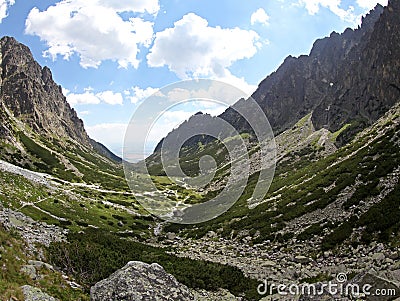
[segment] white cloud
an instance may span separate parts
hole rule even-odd
[[[146,12],[150,14],[157,14],[160,8],[158,1],[159,0],[145,0],[147,1],[139,0],[100,0],[99,3],[104,6],[109,7],[117,11],[118,12],[137,12],[144,13]]]
[[[85,116],[90,115],[90,111],[81,111],[77,113],[79,114],[77,115],[81,116]]]
[[[149,97],[158,91],[159,89],[148,87],[145,89],[141,89],[140,87],[136,86],[132,88],[132,90],[134,95],[130,97],[131,103],[135,104],[142,100],[143,100]],[[129,96],[130,94],[130,92],[128,91],[124,91],[127,92]]]
[[[176,103],[184,101],[188,101],[188,103],[192,103],[198,101],[199,99],[208,100],[203,103],[208,103],[213,106],[217,104],[222,104],[226,106],[231,105],[238,101],[241,98],[247,97],[249,94],[249,92],[239,88],[240,83],[237,83],[237,85],[230,83],[227,84],[223,81],[217,80],[219,81],[213,81],[208,85],[204,85],[200,84],[198,85],[194,84],[194,86],[190,85],[186,87],[175,88],[167,92],[163,91],[164,95],[160,92],[158,96],[168,98],[169,102]],[[231,78],[231,83],[233,80]],[[233,79],[237,79],[236,77]],[[233,87],[229,86],[232,85]]]
[[[267,14],[263,8],[260,8],[254,12],[251,16],[251,24],[253,25],[256,23],[260,23],[264,25],[268,25],[269,23],[269,18],[270,18],[268,14]]]
[[[102,123],[96,125],[90,126],[86,126],[86,129],[90,137],[103,144],[107,146],[110,150],[114,151],[117,155],[122,156],[122,147],[127,127],[127,124],[123,123]]]
[[[0,0],[0,22],[1,24],[2,20],[8,16],[8,10],[11,6],[15,4],[15,1],[13,0]]]
[[[359,7],[369,10],[373,9],[377,4],[378,3],[384,6],[385,6],[388,4],[388,0],[358,0],[356,1]]]
[[[101,102],[99,98],[91,92],[87,91],[85,93],[79,94],[72,93],[66,94],[67,101],[68,101],[71,106],[86,104],[98,104]]]
[[[168,66],[169,69],[182,79],[201,77],[205,77],[217,79],[232,79],[233,75],[229,72],[228,68],[235,62],[242,59],[251,58],[258,50],[260,46],[258,34],[251,30],[245,30],[238,28],[232,28],[210,27],[207,21],[193,13],[189,13],[180,20],[174,23],[174,27],[157,33],[155,39],[154,43],[147,57],[148,65],[152,67],[157,67]]]
[[[340,17],[343,20],[350,23],[356,23],[358,20],[358,16],[354,14],[354,7],[350,6],[347,10],[341,8],[342,0],[300,0],[298,4],[305,6],[305,7],[310,15],[314,15],[319,12],[320,7],[324,7],[329,9],[333,13]]]
[[[25,30],[27,34],[36,35],[47,43],[48,49],[44,52],[44,56],[50,57],[54,60],[60,55],[67,60],[74,54],[79,55],[81,66],[85,68],[92,67],[97,67],[105,60],[117,61],[120,67],[126,68],[130,65],[137,69],[139,62],[137,56],[140,46],[150,47],[153,36],[153,23],[137,17],[124,20],[119,13],[124,11],[133,12],[146,12],[154,14],[158,12],[158,0],[147,1],[71,0],[62,0],[44,11],[34,8],[30,11],[25,23]]]
[[[98,93],[95,95],[102,101],[108,104],[113,105],[122,105],[123,103],[123,98],[121,94],[122,93],[115,93],[111,91],[106,91]]]
[[[90,87],[86,88],[84,93],[69,93],[69,90],[63,88],[63,92],[67,99],[67,100],[71,106],[91,104],[100,104],[101,102],[106,103],[112,105],[123,105],[123,98],[121,93],[115,93],[112,91],[105,91],[97,93],[98,94],[93,93],[93,89]]]

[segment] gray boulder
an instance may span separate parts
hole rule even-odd
[[[21,287],[24,297],[24,301],[55,301],[58,300],[54,298],[43,292],[38,288],[33,287],[28,285],[25,285]]]
[[[177,281],[173,276],[169,274],[158,264],[154,263],[150,265],[142,262],[132,261],[121,269],[112,274],[109,278],[103,280],[95,284],[90,291],[91,301],[138,301],[142,300],[151,301],[155,300],[159,301],[168,300],[178,301],[195,300],[187,287]]]

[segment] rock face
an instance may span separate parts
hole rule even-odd
[[[291,56],[287,57],[279,68],[261,82],[252,97],[260,105],[267,117],[276,135],[290,128],[299,120],[308,114],[313,113],[311,118],[316,130],[324,128],[332,132],[339,131],[345,124],[351,124],[336,138],[339,145],[347,142],[359,131],[372,124],[387,112],[400,98],[400,36],[396,33],[400,32],[400,0],[391,0],[386,8],[378,4],[362,21],[362,25],[354,30],[348,28],[341,34],[334,32],[328,37],[320,39],[315,42],[309,55],[303,55],[297,58]],[[246,99],[241,99],[219,116],[229,122],[240,132],[251,132],[250,125],[232,108],[239,107],[246,107]],[[174,131],[184,130],[183,125]],[[195,126],[194,120],[189,121]],[[204,139],[203,144],[209,142]]]
[[[99,282],[90,289],[91,301],[137,301],[144,300],[149,301],[154,300],[168,300],[181,301],[194,299],[187,287],[181,284],[171,275],[165,272],[161,266],[155,263],[150,265],[142,262],[132,261],[121,269],[117,271],[108,278]]]
[[[315,42],[309,55],[303,55],[297,58],[289,56],[277,70],[260,83],[259,87],[252,96],[259,104],[266,114],[276,134],[287,129],[308,113],[313,112],[312,120],[317,130],[325,128],[333,132],[337,131],[347,124],[351,124],[347,134],[349,136],[371,124],[391,108],[398,100],[400,96],[400,76],[398,70],[400,66],[400,37],[396,34],[400,29],[400,21],[398,17],[400,10],[400,4],[398,0],[392,0],[385,9],[379,5],[364,18],[361,27],[355,30],[347,29],[341,34],[334,32],[328,37]],[[231,108],[220,116],[243,130],[248,130],[246,123],[235,114]],[[343,134],[342,138],[345,142],[350,138]]]
[[[26,123],[36,132],[43,135],[55,135],[56,137],[71,138],[84,145],[90,146],[89,138],[84,128],[82,120],[78,118],[75,110],[71,108],[62,92],[61,86],[59,86],[53,81],[51,70],[47,67],[41,67],[34,59],[28,47],[18,42],[13,37],[3,37],[0,41],[0,48],[1,52],[0,61],[0,66],[1,76],[0,83],[1,87],[0,98],[0,118],[4,119],[5,109],[12,113],[14,117],[16,117]],[[0,131],[0,135],[7,132],[7,125],[3,123]]]
[[[28,285],[24,285],[26,286],[22,286],[22,290],[24,295],[24,300],[27,301],[56,301],[58,300],[53,297],[49,296],[48,294],[44,293],[39,289]]]

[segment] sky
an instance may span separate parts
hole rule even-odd
[[[309,53],[315,40],[329,35],[332,31],[343,32],[347,27],[354,28],[360,25],[362,17],[378,3],[387,6],[387,0],[216,0],[6,0],[0,0],[0,34],[14,37],[30,48],[35,59],[43,66],[48,66],[52,71],[54,80],[62,87],[67,100],[84,122],[86,130],[92,138],[104,144],[118,155],[122,155],[125,130],[133,115],[142,102],[165,86],[184,80],[200,78],[213,79],[228,83],[249,95],[256,89],[259,82],[276,69],[288,55],[296,56]],[[213,114],[221,113],[226,107],[219,105],[212,106],[205,102],[191,105],[173,106],[157,123],[157,129],[151,133],[145,152],[150,152],[157,142],[173,128],[197,111]]]

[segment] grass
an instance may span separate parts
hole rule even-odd
[[[0,250],[2,266],[0,270],[0,300],[9,300],[14,297],[18,300],[25,300],[21,288],[24,285],[30,285],[39,288],[44,292],[60,300],[67,301],[73,300],[88,301],[90,299],[88,295],[82,291],[73,289],[66,283],[59,272],[52,271],[42,268],[38,272],[41,276],[41,280],[33,280],[20,271],[22,266],[27,264],[29,257],[25,254],[26,245],[16,233],[12,231],[10,232],[0,227]]]
[[[374,128],[359,137],[351,143],[341,148],[330,156],[314,161],[310,156],[313,152],[312,148],[303,150],[301,154],[289,153],[289,162],[285,164],[278,164],[274,178],[269,191],[265,199],[274,199],[258,205],[255,209],[249,210],[247,206],[247,200],[251,197],[252,189],[257,181],[258,175],[254,174],[249,178],[246,189],[234,206],[221,216],[206,223],[190,226],[170,225],[166,227],[166,231],[177,232],[187,237],[200,238],[210,231],[216,232],[222,228],[221,235],[227,238],[233,237],[242,230],[259,231],[260,235],[254,239],[252,243],[260,243],[268,240],[272,241],[283,239],[277,233],[284,228],[287,223],[317,209],[323,209],[336,200],[339,194],[346,188],[356,185],[356,179],[362,183],[356,190],[352,197],[345,202],[343,206],[346,211],[353,206],[357,207],[361,201],[379,194],[381,190],[378,179],[385,177],[400,164],[400,154],[394,138],[400,130],[399,125],[392,123],[389,128],[382,124],[387,134],[377,138]],[[319,231],[326,228],[330,229],[329,233],[323,240],[323,249],[332,249],[348,241],[357,223],[354,219],[340,223],[318,223],[307,228],[296,237],[302,240],[311,239],[315,234],[322,236]],[[383,201],[379,208],[372,209],[376,216],[382,215],[394,216],[388,226],[389,231],[375,230],[378,226],[372,222],[373,213],[361,220],[368,220],[368,229],[374,233],[371,239],[380,239],[388,241],[396,236],[398,226],[394,221],[396,216]],[[364,237],[368,242],[368,236],[366,231]],[[392,198],[392,208],[396,206]],[[371,143],[366,147],[367,142],[372,139]],[[288,237],[293,234],[288,233]]]

